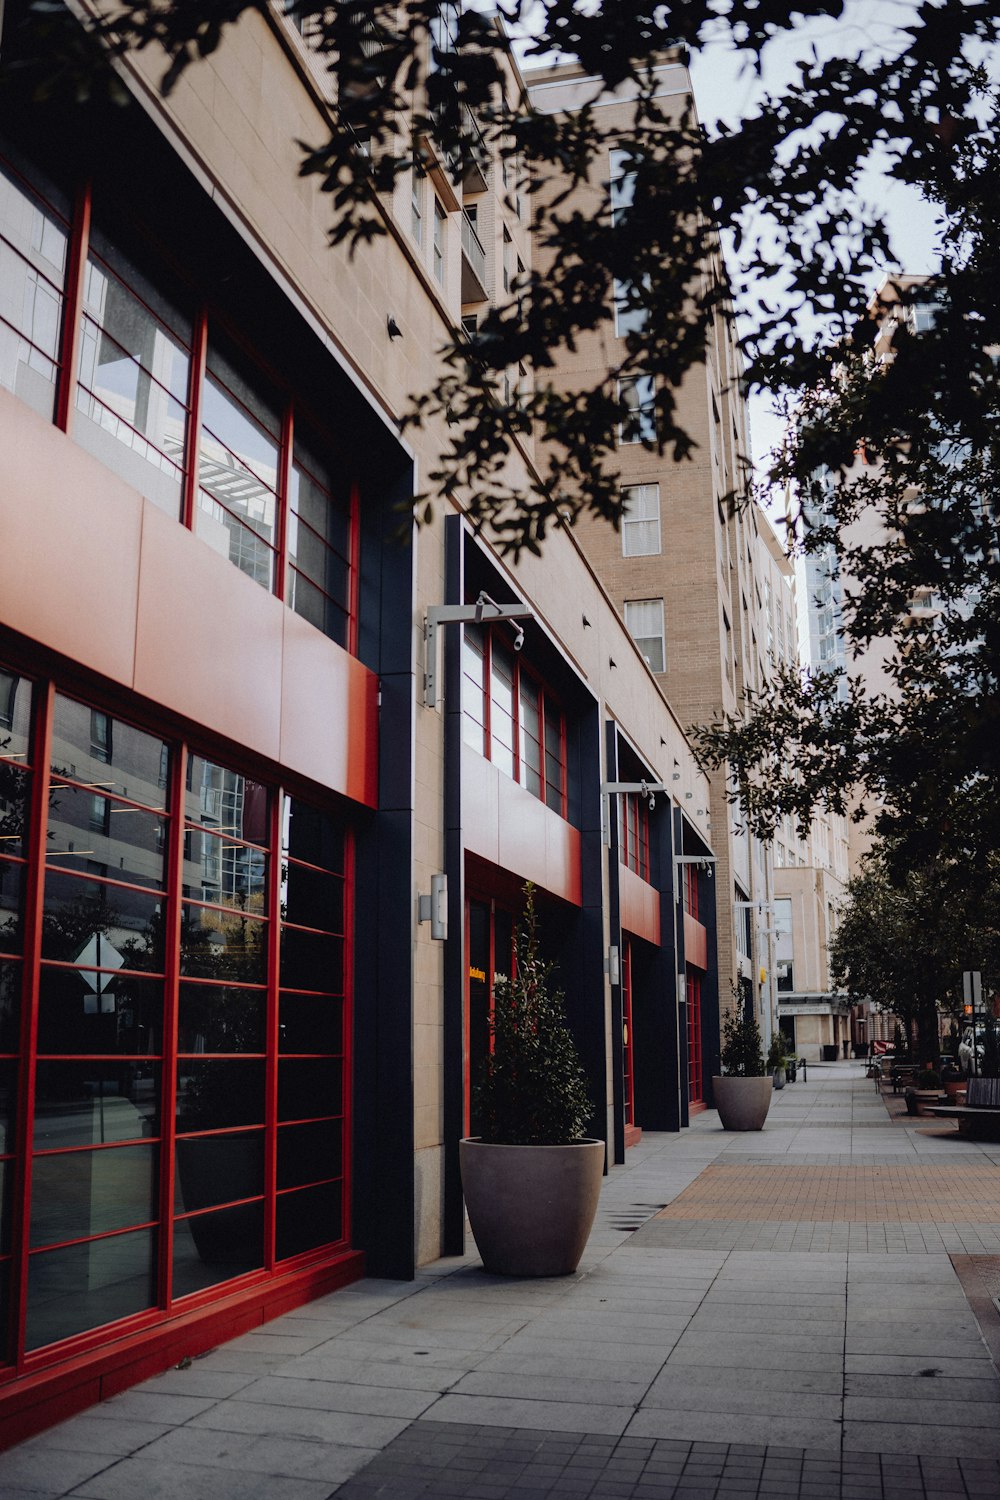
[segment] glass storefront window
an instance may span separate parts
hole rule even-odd
[[[152,736],[94,704],[44,692],[39,697],[40,732],[52,745],[44,827],[33,838],[25,816],[33,767],[0,757],[0,868],[0,1307],[13,1280],[13,1307],[27,1306],[27,1341],[17,1356],[250,1273],[269,1276],[277,1260],[345,1245],[347,993],[350,862],[344,825],[334,814],[287,797],[245,773]],[[24,996],[35,1004],[33,1102],[26,1141],[16,1139]],[[0,677],[8,731],[15,725],[28,755],[31,685],[6,670]],[[24,892],[43,877],[41,959],[25,948]],[[29,1176],[29,1258],[18,1260],[12,1185]],[[169,1288],[160,1282],[156,1245],[163,1235],[172,1252]],[[187,769],[181,807],[172,806],[176,756]],[[172,1210],[162,1217],[172,1171]]]

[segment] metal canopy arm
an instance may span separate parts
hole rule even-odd
[[[457,623],[490,623],[501,620],[534,619],[534,609],[522,603],[498,604],[482,591],[474,605],[435,605],[428,607],[424,623],[425,657],[424,688],[424,705],[435,708],[437,700],[437,634],[440,626]],[[523,631],[518,628],[513,645],[515,650],[520,650],[524,640]]]

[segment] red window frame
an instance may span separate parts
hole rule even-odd
[[[500,748],[512,759],[512,779],[523,785],[563,819],[567,818],[567,780],[566,717],[564,709],[538,672],[524,663],[513,647],[513,638],[505,628],[496,626],[465,626],[463,649],[471,651],[482,664],[480,678],[473,677],[463,664],[463,710],[465,721],[476,728],[465,738],[490,761],[497,764]],[[500,715],[493,688],[498,644],[512,663],[511,690],[511,745],[494,730],[494,718]],[[539,735],[537,739],[540,769],[533,773],[539,777],[540,790],[529,786],[523,741],[529,733],[523,721],[522,706],[522,683],[527,683],[537,695]],[[559,782],[552,779],[553,768]]]
[[[197,528],[204,383],[206,379],[209,326],[226,334],[278,394],[282,405],[278,451],[274,536],[272,543],[254,533],[273,555],[270,591],[283,602],[294,595],[294,574],[303,572],[290,561],[287,544],[291,506],[291,474],[295,459],[294,436],[296,416],[307,415],[309,427],[323,437],[325,429],[295,390],[267,369],[243,337],[233,333],[217,310],[192,287],[192,334],[188,340],[164,323],[131,285],[94,253],[104,273],[118,281],[190,354],[183,451],[169,460],[181,473],[180,521],[189,531]],[[92,183],[81,183],[69,220],[48,201],[45,194],[3,157],[4,168],[49,212],[69,237],[62,285],[45,278],[62,300],[58,353],[55,359],[38,351],[55,369],[53,424],[72,436],[78,386],[82,318],[101,329],[84,305],[85,276],[91,252]],[[345,565],[344,600],[334,600],[337,615],[344,617],[343,646],[352,654],[358,654],[358,629],[360,508],[358,482],[351,482],[347,495],[347,555],[308,527],[326,549]],[[334,441],[328,440],[332,464],[342,460]],[[313,588],[332,600],[321,584],[304,574]],[[238,514],[230,512],[239,524],[252,531]],[[239,404],[238,398],[227,387],[227,395]],[[215,374],[212,379],[226,387]]]
[[[618,802],[619,812],[619,861],[648,883],[650,879],[650,853],[648,800],[639,793],[620,793]]]
[[[701,978],[688,970],[686,978],[688,1075],[688,1104],[702,1103],[704,1099],[701,1010]]]
[[[626,1126],[635,1125],[634,1075],[634,1063],[632,1017],[632,942],[626,938],[623,942],[621,963],[622,1037],[622,1065],[624,1120]]]
[[[163,964],[134,970],[136,978],[162,984],[161,1041],[155,1054],[56,1052],[39,1048],[39,999],[41,974],[91,967],[42,953],[47,877],[67,875],[66,862],[54,863],[48,832],[61,786],[90,795],[90,783],[51,763],[57,698],[107,712],[118,726],[165,740],[160,727],[78,695],[69,684],[59,684],[5,662],[3,666],[32,688],[29,752],[12,760],[0,747],[0,769],[30,778],[26,832],[17,854],[0,853],[4,868],[18,868],[23,886],[21,943],[0,940],[0,958],[21,970],[19,1050],[0,1054],[0,1064],[19,1067],[15,1120],[3,1161],[14,1178],[13,1229],[9,1246],[0,1257],[0,1275],[9,1279],[7,1327],[0,1327],[0,1384],[92,1350],[114,1338],[151,1330],[180,1311],[197,1310],[237,1291],[266,1286],[276,1273],[333,1263],[350,1254],[350,1151],[353,963],[354,855],[351,828],[334,809],[298,802],[306,811],[334,817],[335,863],[311,864],[283,848],[283,807],[297,795],[206,746],[171,738],[162,805],[155,808],[108,787],[100,790],[113,809],[158,817],[166,832],[148,848],[163,855],[162,879],[148,886],[85,870],[69,878],[158,899],[162,908]],[[258,1201],[240,1196],[194,1210],[175,1204],[176,1141],[191,1132],[178,1129],[177,1098],[179,989],[181,984],[254,988],[265,997],[264,1051],[229,1054],[196,1051],[198,1062],[235,1055],[263,1065],[263,1124],[195,1130],[200,1138],[258,1130],[264,1137],[263,1264],[174,1297],[172,1274],[173,1226],[212,1212]],[[252,916],[268,933],[263,979],[260,985],[182,973],[181,914],[185,906],[209,907],[184,891],[184,832],[211,832],[189,816],[188,765],[197,755],[264,789],[263,844],[222,829],[227,844],[267,856],[260,907]],[[25,1345],[30,1259],[147,1230],[155,1239],[147,1302],[140,1310],[29,1348]],[[141,1063],[160,1070],[158,1134],[129,1140],[48,1145],[34,1140],[38,1060],[56,1065]],[[87,1232],[63,1241],[32,1244],[30,1208],[33,1165],[44,1158],[93,1160],[95,1152],[149,1146],[160,1155],[151,1177],[153,1218],[110,1228],[88,1223]],[[323,1179],[278,1187],[277,1156],[281,1130],[332,1121],[339,1126],[340,1156]],[[283,1119],[278,1105],[281,1067],[304,1059],[309,1063],[331,1062],[342,1080],[339,1107],[332,1113]],[[283,1198],[324,1189],[338,1205],[335,1237],[280,1256],[275,1234]],[[340,945],[340,990],[306,991],[288,981],[278,934],[303,934]],[[283,998],[337,1004],[332,1049],[295,1052],[282,1047],[280,1031]],[[282,883],[290,865],[326,881],[337,897],[329,909],[335,919],[325,928],[307,928],[287,918]],[[81,832],[86,834],[89,802],[81,803]],[[233,906],[218,907],[232,918]]]
[[[685,864],[681,866],[683,885],[683,910],[693,918],[697,920],[699,915],[698,867],[693,864]]]
[[[518,916],[514,908],[481,891],[471,890],[466,892],[464,932],[465,982],[463,1036],[464,1078],[464,1120],[463,1133],[468,1136],[471,1130],[472,1090],[474,1084],[471,987],[473,979],[471,945],[471,914],[473,903],[486,909],[487,931],[487,966],[484,980],[476,976],[478,982],[486,985],[486,1012],[488,1023],[492,1026],[495,1002],[494,992],[497,975],[497,916],[499,912],[510,924],[509,950],[506,955],[511,976],[515,973],[515,952],[514,945]],[[493,1052],[493,1038],[491,1033],[487,1043],[489,1053]]]

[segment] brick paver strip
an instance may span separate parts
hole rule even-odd
[[[1000,1174],[992,1164],[958,1166],[950,1160],[939,1165],[878,1165],[832,1166],[822,1171],[802,1165],[713,1165],[706,1168],[697,1180],[654,1217],[661,1220],[699,1220],[868,1223],[932,1225],[946,1223],[1000,1224]]]
[[[479,1500],[551,1500],[562,1495],[589,1500],[677,1500],[688,1495],[710,1500],[729,1495],[746,1500],[773,1500],[786,1495],[793,1500],[879,1500],[898,1493],[911,1500],[953,1496],[958,1500],[995,1500],[1000,1494],[1000,1460],[917,1457],[903,1454],[831,1454],[796,1448],[656,1439],[604,1438],[532,1430],[450,1424],[418,1419],[365,1467],[334,1491],[329,1500]]]

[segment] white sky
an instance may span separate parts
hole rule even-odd
[[[900,50],[905,41],[901,29],[913,16],[915,7],[911,0],[848,0],[840,20],[821,19],[800,25],[794,32],[776,37],[765,50],[763,84],[773,89],[787,87],[795,77],[796,65],[814,46],[819,55],[883,55]],[[691,68],[699,117],[709,129],[720,120],[734,125],[750,114],[763,87],[747,57],[722,44],[708,47],[692,56]],[[895,265],[883,268],[917,273],[932,270],[936,263],[935,210],[914,191],[874,171],[869,177],[868,196],[885,212],[897,259]],[[759,473],[767,456],[781,436],[782,426],[768,396],[751,396],[750,413],[752,457]],[[872,276],[872,291],[880,278],[877,273]]]

